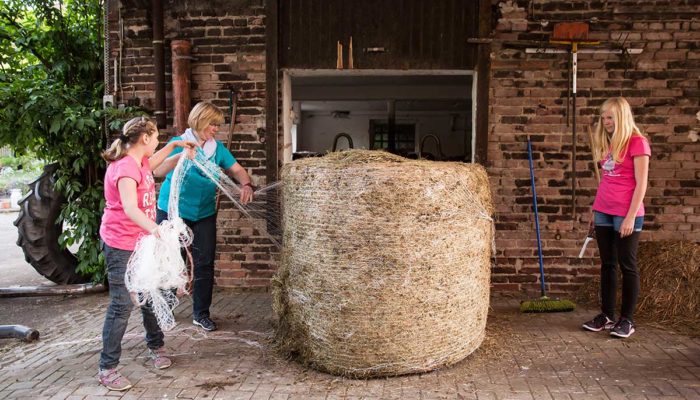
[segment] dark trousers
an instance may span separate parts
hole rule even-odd
[[[216,214],[197,221],[183,220],[188,227],[192,230],[193,237],[193,241],[190,249],[194,265],[192,292],[193,312],[193,319],[198,319],[210,316],[210,308],[212,301],[212,296],[214,281],[214,267],[216,243]],[[156,218],[157,224],[168,219],[167,213],[158,208]]]
[[[103,243],[103,251],[105,256],[108,278],[110,302],[106,312],[102,335],[103,343],[103,348],[100,355],[99,367],[104,370],[114,368],[118,365],[122,350],[121,343],[127,327],[129,317],[133,308],[133,304],[129,293],[125,286],[124,280],[127,264],[132,252],[111,247]],[[146,333],[147,348],[154,350],[164,346],[164,334],[158,325],[157,320],[148,304],[140,307],[142,313],[143,323]]]
[[[617,277],[616,269],[618,264],[622,273],[622,292],[621,317],[633,320],[640,287],[640,280],[637,265],[637,250],[641,232],[635,232],[621,239],[619,232],[616,232],[612,226],[596,226],[595,230],[601,262],[601,309],[610,319],[615,320]]]

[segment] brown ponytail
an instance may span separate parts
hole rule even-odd
[[[114,140],[108,149],[102,153],[102,157],[108,162],[116,161],[124,157],[130,144],[136,143],[143,134],[151,134],[157,129],[155,124],[149,119],[145,117],[136,117],[128,121],[124,126],[121,133],[118,138]]]

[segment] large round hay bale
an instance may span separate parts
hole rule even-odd
[[[478,348],[484,338],[489,300],[490,258],[492,243],[492,205],[487,174],[480,165],[409,160],[383,152],[355,150],[299,160],[285,166],[282,171],[284,243],[282,263],[274,284],[274,307],[278,323],[277,340],[283,349],[315,368],[335,374],[357,377],[385,376],[427,371],[458,362]]]

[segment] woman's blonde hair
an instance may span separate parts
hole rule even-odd
[[[624,159],[631,137],[635,135],[644,135],[635,123],[631,108],[627,100],[622,97],[615,97],[607,100],[601,105],[599,119],[593,133],[592,142],[592,150],[594,161],[601,161],[610,152],[615,162],[620,163]],[[612,136],[609,136],[604,127],[602,117],[604,112],[611,112],[615,126]]]
[[[145,117],[134,117],[123,125],[122,132],[118,138],[114,140],[109,148],[102,153],[102,157],[108,162],[116,161],[124,157],[127,153],[128,145],[135,143],[145,134],[152,134],[157,131],[157,127],[153,121]]]
[[[224,114],[218,107],[207,101],[203,101],[196,104],[191,111],[188,117],[188,126],[196,132],[200,132],[206,128],[210,124],[216,124],[221,125],[224,121]]]

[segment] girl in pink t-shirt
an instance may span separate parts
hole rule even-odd
[[[633,316],[636,305],[640,286],[637,265],[637,249],[643,223],[644,210],[643,201],[647,186],[649,163],[651,152],[649,142],[636,125],[629,103],[622,97],[606,100],[601,107],[601,116],[593,136],[592,146],[594,162],[600,163],[601,178],[593,206],[593,218],[601,262],[601,313],[591,320],[583,324],[583,328],[592,331],[610,330],[610,336],[625,338],[635,332]],[[618,263],[622,273],[622,302],[620,316],[616,323],[614,318],[616,295],[616,269]]]
[[[154,152],[159,143],[157,126],[144,116],[129,120],[124,126],[122,133],[103,154],[108,165],[104,181],[104,190],[106,203],[100,229],[106,263],[110,296],[110,303],[107,310],[103,330],[103,347],[100,357],[98,378],[101,384],[112,390],[128,390],[132,384],[117,371],[121,350],[121,343],[133,305],[124,282],[127,263],[140,236],[147,234],[158,235],[158,226],[155,221],[155,187],[152,170],[161,165],[168,169],[173,169],[182,153],[165,159],[177,147],[193,148],[197,143],[185,141],[171,142],[158,152]],[[157,369],[169,368],[171,361],[164,353],[164,336],[150,307],[147,303],[141,309],[149,354]]]

